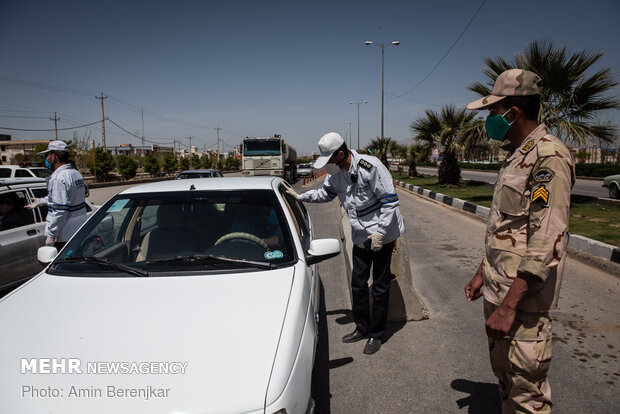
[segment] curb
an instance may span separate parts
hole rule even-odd
[[[408,191],[422,195],[458,209],[464,210],[486,219],[489,217],[490,209],[485,207],[456,198],[432,191],[397,180],[394,180],[395,185]],[[620,250],[618,247],[604,243],[575,234],[569,233],[569,239],[568,246],[587,253],[610,261],[616,263],[620,263]]]

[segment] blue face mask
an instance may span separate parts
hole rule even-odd
[[[278,224],[278,219],[276,214],[274,210],[271,210],[270,214],[267,218],[268,223],[273,226]]]
[[[503,142],[507,133],[513,123],[509,123],[504,116],[511,110],[509,109],[503,115],[488,116],[486,120],[485,127],[487,133],[491,139]]]
[[[52,169],[52,165],[49,160],[48,158],[45,158],[44,162],[45,166],[49,169]]]

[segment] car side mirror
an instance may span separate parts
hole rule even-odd
[[[307,265],[312,265],[336,256],[340,254],[340,241],[337,239],[317,239],[311,241],[309,250],[306,255],[306,259]]]
[[[37,259],[42,266],[46,266],[53,261],[56,256],[57,256],[58,252],[57,248],[53,246],[43,246],[38,249],[37,254]]]

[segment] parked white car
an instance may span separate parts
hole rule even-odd
[[[0,165],[0,179],[26,179],[41,178],[45,178],[51,175],[52,171],[44,167],[23,167],[19,165]]]
[[[53,246],[39,249],[39,260],[52,263],[39,275],[0,300],[0,328],[4,332],[0,357],[0,384],[3,412],[122,413],[246,413],[289,414],[314,412],[311,379],[318,328],[319,290],[316,263],[340,254],[340,242],[336,239],[313,239],[312,223],[304,206],[285,193],[282,179],[266,177],[250,180],[241,177],[212,180],[176,180],[142,185],[126,190],[109,200],[94,214],[58,254]],[[55,398],[39,397],[57,394]]]
[[[41,205],[33,210],[26,209],[25,205],[29,204],[36,198],[41,198],[47,195],[46,179],[32,178],[30,179],[9,179],[0,181],[0,292],[4,292],[11,288],[20,284],[40,272],[44,268],[36,259],[37,249],[44,244],[45,238],[44,234],[47,211],[47,205]],[[97,207],[87,202],[88,215]]]

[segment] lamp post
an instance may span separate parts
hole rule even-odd
[[[381,85],[381,138],[385,137],[384,136],[384,50],[385,46],[393,45],[397,47],[400,43],[400,41],[393,41],[389,44],[385,44],[377,43],[373,41],[365,41],[365,45],[369,45],[373,44],[381,47],[382,64]]]
[[[365,101],[356,102],[350,101],[350,104],[356,104],[357,106],[357,130],[358,128],[357,135],[357,149],[359,152],[360,148],[360,129],[359,112],[359,108],[360,104],[365,103],[363,104],[367,103],[366,99]]]
[[[349,125],[349,148],[351,148],[352,144],[351,123],[352,124],[356,122],[351,121],[347,122],[344,123]]]

